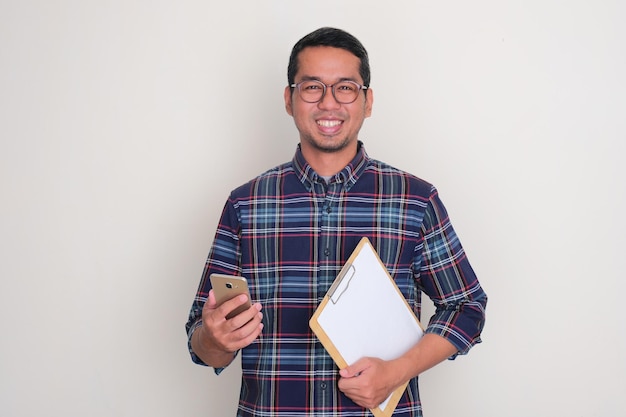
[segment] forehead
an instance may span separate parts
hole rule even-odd
[[[298,70],[295,77],[297,81],[303,78],[318,78],[322,80],[326,80],[351,79],[359,82],[363,81],[360,76],[359,70],[360,66],[360,62],[359,58],[345,49],[323,46],[316,47],[308,47],[302,50],[298,56]]]

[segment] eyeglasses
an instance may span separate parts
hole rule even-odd
[[[368,87],[349,80],[338,82],[332,85],[327,85],[320,81],[316,80],[308,80],[298,83],[291,84],[290,87],[298,89],[301,99],[308,103],[316,103],[321,101],[325,96],[328,87],[330,88],[333,96],[338,103],[345,104],[353,103],[357,98],[361,90],[366,90]]]

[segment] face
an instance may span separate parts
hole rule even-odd
[[[291,89],[287,87],[284,93],[285,102],[287,113],[293,117],[300,134],[300,140],[303,152],[331,153],[345,151],[355,152],[359,131],[365,118],[370,117],[373,100],[373,92],[369,89],[366,95],[362,89],[356,101],[349,104],[340,104],[334,98],[329,87],[321,101],[317,103],[307,103],[301,99],[297,88]],[[299,67],[294,79],[295,83],[310,79],[320,80],[328,86],[342,80],[352,80],[362,85],[363,81],[359,74],[360,59],[345,49],[321,46],[323,47],[309,47],[302,50],[298,57]]]

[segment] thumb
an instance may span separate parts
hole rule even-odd
[[[209,309],[213,309],[217,308],[217,303],[213,289],[211,289],[205,303],[205,308]]]
[[[359,376],[366,368],[364,361],[360,360],[358,360],[358,361],[351,365],[347,366],[347,367],[340,370],[340,376],[341,376],[345,378],[349,378]]]

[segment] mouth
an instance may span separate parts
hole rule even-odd
[[[325,128],[333,128],[338,126],[342,124],[342,121],[338,120],[317,120],[317,123],[320,127]]]
[[[343,120],[335,119],[317,119],[316,122],[320,133],[326,136],[333,136],[339,133],[342,128]]]

